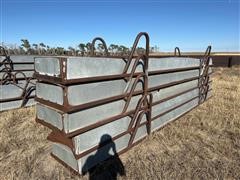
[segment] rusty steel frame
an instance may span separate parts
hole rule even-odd
[[[110,140],[105,141],[105,142],[100,145],[99,144],[77,155],[73,152],[74,147],[72,139],[68,138],[62,134],[58,131],[52,131],[47,138],[49,140],[52,142],[59,143],[65,145],[71,149],[72,149],[72,152],[76,159],[79,159],[88,154],[95,151],[101,147],[110,143]],[[132,128],[128,128],[128,130],[117,135],[113,137],[112,136],[112,141],[113,141],[127,134],[135,135],[134,134],[138,128],[144,126],[144,125],[148,126],[145,128],[149,128],[149,121],[143,122],[144,123],[139,123],[141,121],[138,121],[138,124],[136,127]],[[147,135],[143,137],[142,137],[133,143],[133,141],[129,141],[129,145],[119,152],[118,153],[119,155],[125,152],[131,148],[136,145],[144,139],[145,139]],[[170,110],[165,112],[161,114],[161,116],[193,100],[199,97],[200,96],[196,96],[196,97],[186,101]],[[178,117],[173,120],[174,121],[180,118],[193,109],[200,105],[201,104],[199,104],[194,107],[188,110],[182,114]],[[164,127],[170,123],[166,123],[158,129],[158,130]],[[51,154],[55,159],[59,161],[59,158],[58,158],[52,154]],[[62,161],[60,159],[60,163],[64,165],[67,165]],[[156,119],[156,118],[152,119],[151,118],[150,123]],[[152,132],[148,131],[148,134]],[[69,167],[68,164],[67,167]]]
[[[153,91],[158,90],[176,85],[194,80],[200,79],[200,77],[198,76],[191,78],[173,82],[148,89],[147,86],[148,79],[146,74],[145,78],[144,85],[144,90],[142,90],[134,91],[137,84],[140,78],[140,77],[144,76],[145,69],[144,71],[143,69],[143,73],[138,73],[137,77],[134,82],[130,91],[130,93],[126,93],[121,95],[111,97],[100,100],[94,101],[77,106],[70,106],[67,102],[67,97],[64,98],[64,103],[63,105],[59,105],[43,99],[36,97],[35,100],[41,103],[59,110],[63,112],[64,113],[71,113],[79,111],[85,109],[90,108],[115,101],[123,99],[125,99],[126,103],[122,112],[122,113],[106,119],[102,120],[96,124],[90,125],[86,127],[64,135],[68,137],[72,137],[89,130],[97,127],[114,121],[123,117],[130,116],[132,116],[133,111],[126,112],[127,108],[132,97],[134,96],[144,94],[142,95],[146,96]],[[136,48],[138,42],[142,34],[139,34],[136,39],[134,43],[133,50],[128,59],[128,62],[123,72],[127,72],[133,56],[134,52],[133,52]],[[143,55],[139,55],[137,59],[134,64],[131,72],[129,75],[127,80],[131,81],[135,74],[134,73],[136,69],[138,63],[141,59],[147,57]],[[54,130],[56,130],[56,128],[40,119],[36,119],[36,121]],[[164,102],[164,100],[160,100],[162,101],[156,102],[152,105],[156,105],[162,102]],[[192,67],[188,69],[199,69],[199,67],[196,67],[192,68]],[[167,70],[162,73],[168,73],[172,71]],[[67,94],[66,91],[67,88],[64,88],[64,94]],[[176,68],[175,70],[171,70],[173,71],[171,72],[178,72]],[[146,47],[150,44],[146,42]],[[184,69],[180,69],[180,71],[182,70],[186,70],[185,67]],[[150,40],[147,37],[146,40]],[[177,96],[173,96],[171,98],[175,97]],[[145,100],[145,105],[147,104]],[[179,95],[181,94],[183,93],[179,93]],[[165,99],[168,100],[169,98]],[[63,87],[65,87],[64,84]]]
[[[1,46],[0,47],[0,51],[4,52],[3,53],[2,56],[5,56],[5,59],[0,62],[0,67],[3,66],[4,66],[4,68],[0,70],[0,73],[4,73],[2,78],[0,80],[0,86],[8,82],[6,81],[13,81],[13,77],[12,73],[14,72],[18,73],[19,71],[23,72],[24,71],[33,71],[34,73],[34,69],[27,69],[15,70],[14,67],[15,63],[16,65],[27,64],[33,64],[34,66],[34,62],[13,62],[10,57],[7,53],[5,49]],[[24,78],[16,78],[15,76],[15,82],[17,82],[19,80],[25,80],[25,76]]]
[[[8,56],[6,50],[1,46],[0,45],[0,49],[3,53],[3,56],[6,58],[0,62],[0,67],[3,66],[5,67],[1,69],[0,72],[0,73],[4,73],[4,74],[8,80],[7,76],[8,77],[11,77],[11,73],[13,70],[13,63],[11,59],[10,60],[10,56]],[[4,84],[3,82],[7,81],[4,79],[4,75],[3,77],[0,81],[0,85]]]
[[[144,66],[143,73],[140,73],[136,79],[135,79],[132,87],[131,88],[130,93],[126,93],[116,98],[116,95],[115,97],[107,98],[110,100],[109,102],[114,100],[126,98],[126,102],[122,112],[122,114],[126,113],[127,108],[133,95],[133,93],[140,78],[143,77],[143,89],[140,94],[143,94],[143,97],[139,100],[141,101],[140,106],[143,104],[146,106],[148,104],[146,100],[146,96],[148,95],[148,73],[147,69],[148,65],[148,55],[149,51],[146,51],[146,55],[140,55],[136,60],[131,71],[131,75],[128,80],[130,83],[133,78],[134,73],[136,70],[137,66],[141,59],[142,61],[143,59]],[[149,38],[147,33],[140,33],[135,40],[132,51],[134,51],[130,54],[130,58],[129,63],[127,63],[125,68],[124,68],[123,72],[127,72],[129,68],[132,58],[134,52],[137,46],[137,44],[141,36],[145,36],[146,40],[146,49],[149,48]],[[91,102],[91,107],[96,106],[96,102]],[[69,104],[67,104],[65,103],[63,107],[69,108]],[[37,101],[41,102],[43,100],[36,98]],[[47,101],[44,103],[43,101],[43,104],[47,104],[45,103],[48,102],[47,105],[49,102]],[[106,103],[106,101],[102,102],[100,103]],[[60,107],[62,106],[60,105],[59,105]],[[128,96],[126,95],[129,94]]]
[[[107,48],[106,43],[103,39],[104,38],[98,37],[94,38],[91,44],[91,57],[97,57],[116,58],[116,60],[122,59],[126,64],[124,68],[123,73],[114,75],[110,75],[91,77],[82,78],[74,79],[67,79],[66,77],[67,71],[66,64],[67,58],[65,57],[59,57],[60,67],[60,74],[57,76],[51,76],[39,74],[35,69],[34,76],[39,81],[46,82],[54,84],[66,85],[72,85],[82,83],[80,84],[86,83],[103,81],[112,80],[123,79],[121,78],[127,79],[131,76],[136,77],[141,73],[137,72],[131,73],[127,73],[127,71],[131,63],[133,58],[138,58],[140,57],[133,54],[135,53],[138,43],[139,39],[140,41],[141,36],[145,36],[146,41],[145,54],[143,54],[144,57],[146,53],[148,59],[149,57],[156,58],[163,57],[164,56],[149,56],[149,37],[145,32],[141,32],[136,37],[130,53],[129,56],[110,56]],[[153,71],[148,72],[149,75],[154,75],[172,72],[178,72],[186,70],[190,70],[199,69],[199,65],[195,67],[179,68],[167,70],[163,70]],[[106,56],[96,56],[94,53],[94,47],[95,43],[97,40],[101,41],[104,47]],[[177,52],[179,57],[188,57],[186,56],[181,56],[180,50],[177,46],[174,51],[174,56],[177,56]],[[165,56],[164,57],[173,57],[173,56],[168,55],[170,56]],[[143,68],[148,69],[148,67]],[[65,69],[65,71],[62,70]],[[147,65],[148,66],[148,62]]]
[[[155,116],[156,117],[151,117],[151,110],[152,106],[154,106],[152,102],[152,96],[153,95],[149,94],[148,106],[146,107],[140,107],[143,101],[141,98],[139,105],[136,109],[129,112],[116,119],[108,119],[112,121],[110,121],[102,123],[103,122],[99,122],[87,127],[80,129],[82,131],[77,131],[67,134],[52,126],[51,127],[52,131],[53,130],[52,134],[48,137],[48,139],[54,142],[58,142],[66,145],[71,148],[73,148],[73,143],[72,138],[78,135],[104,125],[108,123],[110,123],[119,119],[127,116],[132,117],[132,119],[129,125],[129,128],[124,132],[120,134],[115,137],[112,138],[115,139],[119,138],[128,133],[132,133],[135,135],[133,132],[137,133],[136,132],[137,128],[143,125],[147,125],[148,133],[149,135],[151,131],[151,122],[168,113],[194,100],[195,99],[199,98],[199,96],[196,96],[190,99],[185,101],[178,105]],[[148,115],[147,121],[140,124],[141,118],[145,113],[147,117]],[[45,126],[49,127],[49,124],[40,122],[42,124]],[[180,95],[174,95],[173,97],[169,98],[168,99],[168,100],[173,98],[178,96]],[[136,126],[132,128],[133,124],[136,124]],[[158,101],[155,105],[160,103],[159,102]],[[162,102],[168,101],[166,100],[164,101],[159,101]],[[38,119],[37,121],[38,123],[40,121]],[[208,90],[211,91],[211,90],[212,89]]]
[[[65,134],[65,136],[70,137],[72,137],[76,135],[87,131],[102,125],[112,122],[116,120],[124,117],[129,116],[135,111],[133,110],[131,110],[127,112],[122,112],[122,114],[119,114],[101,121],[96,124],[85,126],[87,127],[81,128],[73,132]],[[197,86],[193,88],[191,88],[186,90],[168,97],[158,101],[152,103],[152,106],[154,106],[159,104],[176,97],[191,91],[200,88]],[[37,119],[36,117],[36,121],[44,125],[45,126],[49,127],[51,129],[56,129],[55,127],[49,124],[48,124],[41,119]],[[43,104],[46,102],[39,102]],[[168,87],[172,87],[170,86],[165,86]],[[162,90],[160,89],[159,89],[157,90]],[[209,83],[211,83],[210,81]],[[175,83],[174,85],[176,85]],[[149,91],[148,93],[150,93]],[[122,98],[124,98],[123,96]]]
[[[13,77],[16,84],[18,81],[19,80],[25,80],[26,78],[26,77],[25,73],[23,78],[18,78],[15,76],[14,75],[14,71],[17,74],[21,72],[22,74],[24,70],[25,71],[33,71],[34,73],[34,69],[27,69],[15,70],[14,68],[14,64],[25,64],[25,63],[29,64],[29,62],[20,62],[14,63],[6,53],[5,49],[4,48],[0,46],[0,49],[2,49],[4,53],[5,59],[1,62],[0,63],[0,67],[3,66],[4,66],[4,68],[0,70],[0,73],[3,73],[3,75],[1,79],[0,80],[0,85],[2,85],[6,84],[10,81],[13,81]],[[32,63],[30,64],[35,64],[33,63]],[[30,78],[31,80],[32,78],[32,77]],[[28,78],[29,80],[29,77],[27,77]]]
[[[127,116],[132,117],[135,110],[131,110],[126,112],[125,112],[111,117],[106,119],[101,120],[98,122],[94,124],[89,125],[69,133],[66,133],[63,131],[60,132],[65,135],[63,136],[69,137],[73,137],[77,135],[93,129],[106,124],[110,123],[119,119]],[[196,87],[188,89],[180,93],[178,93],[176,94],[163,99],[152,103],[151,107],[159,104],[169,100],[186,93],[199,88],[197,85]],[[41,119],[36,118],[36,121],[41,124],[48,127],[49,128],[53,130],[54,130],[61,131],[55,127],[52,125],[46,122],[45,122]],[[210,81],[209,83],[211,83]],[[143,110],[142,108],[141,110]]]
[[[0,103],[14,101],[19,100],[23,100],[23,101],[20,107],[22,107],[26,104],[28,100],[35,97],[36,96],[31,96],[31,94],[36,88],[34,83],[30,81],[32,80],[32,78],[28,78],[22,71],[15,71],[15,73],[11,72],[11,79],[5,79],[5,77],[2,85],[6,85],[10,84],[14,85],[19,88],[22,89],[22,94],[20,96],[12,98],[2,99],[1,98]],[[19,86],[18,83],[18,79],[15,77],[19,74],[21,74],[23,76],[22,80],[25,80],[25,84],[24,87]],[[30,85],[28,84],[33,84],[33,86],[27,87]]]
[[[129,77],[130,78],[126,79],[128,83],[132,81],[134,73],[140,61],[143,61],[144,65],[143,66],[143,73],[140,73],[134,81],[133,85],[131,88],[129,97],[126,98],[126,102],[122,112],[122,114],[125,113],[130,102],[132,96],[137,84],[142,76],[143,78],[143,90],[142,96],[139,100],[137,107],[134,111],[133,116],[129,124],[128,130],[127,130],[131,135],[128,145],[128,147],[132,146],[133,144],[134,138],[136,134],[138,127],[139,129],[141,119],[145,113],[147,116],[147,124],[149,125],[151,113],[151,107],[150,107],[152,103],[152,96],[153,95],[148,95],[148,56],[149,50],[148,52],[149,46],[149,38],[147,33],[140,33],[135,40],[133,48],[128,61],[124,69],[124,73],[128,71],[130,64],[131,63],[133,54],[136,48],[138,42],[141,37],[141,36],[145,36],[146,40],[146,54],[138,57],[137,58],[134,64]],[[51,134],[50,135],[47,139],[57,140],[64,141],[64,138],[60,136]],[[148,133],[150,133],[150,130],[148,126]],[[149,100],[148,101],[148,96],[149,96]]]
[[[114,75],[99,76],[95,77],[90,77],[75,79],[66,80],[66,77],[63,76],[59,77],[48,76],[39,74],[35,71],[34,76],[40,83],[41,81],[44,82],[59,85],[65,85],[63,86],[71,85],[75,85],[81,83],[81,84],[88,83],[92,82],[90,83],[96,82],[113,80],[122,79],[126,79],[132,75],[129,73]],[[194,67],[178,68],[174,69],[160,70],[153,71],[149,71],[149,76],[154,75],[177,72],[181,72],[182,71],[199,69],[199,65]],[[142,72],[135,72],[133,75],[133,77],[137,77]],[[60,63],[62,58],[61,59],[60,57]]]
[[[95,47],[94,49],[95,45],[95,44],[97,40],[100,41],[101,41],[105,51],[104,51],[106,55],[106,56],[110,56],[109,55],[108,49],[106,43],[103,38],[99,37],[97,37],[93,39],[91,45],[91,49],[90,53],[92,57],[97,55],[94,54]]]
[[[174,52],[174,56],[182,57],[181,56],[180,48],[179,47],[175,47]],[[177,56],[177,54],[178,54],[178,55]]]
[[[68,102],[66,95],[64,98],[64,104],[62,105],[57,104],[43,99],[36,96],[35,100],[41,103],[67,113],[71,113],[76,112],[80,110],[86,109],[92,107],[93,107],[107,103],[109,103],[115,101],[131,96],[135,96],[139,95],[143,93],[143,90],[137,90],[130,93],[121,94],[119,95],[110,97],[99,100],[89,102],[84,104],[73,106],[69,105]],[[161,85],[149,88],[147,91],[150,92],[158,90],[169,87],[183,83],[199,79],[199,75],[195,77],[189,78]],[[62,86],[64,87],[64,94],[67,94],[67,87]],[[213,73],[208,73],[211,74]]]
[[[98,122],[79,129],[70,133],[68,133],[66,134],[65,132],[61,131],[52,125],[43,121],[40,119],[36,118],[36,121],[43,125],[48,127],[54,131],[56,131],[60,133],[64,136],[68,138],[73,138],[73,137],[83,133],[89,131],[93,129],[107,124],[122,118],[128,116],[132,118],[136,112],[136,110],[132,110],[127,112],[126,112],[100,121]],[[188,89],[187,91],[179,93],[164,99],[150,104],[149,106],[151,107],[159,104],[169,100],[186,93],[198,88],[199,87],[195,87],[195,88]],[[187,101],[172,109],[162,113],[150,119],[154,120],[163,115],[185,104],[189,101],[190,101],[199,97],[200,96],[197,96],[192,99]],[[140,107],[135,108],[139,111],[145,110],[144,107],[138,108]],[[152,96],[150,93],[150,98],[152,98]],[[211,91],[211,89],[208,90]],[[151,102],[150,100],[149,102]]]
[[[149,48],[149,37],[147,33],[143,32],[138,34],[134,42],[132,50],[130,54],[127,58],[123,57],[122,58],[126,63],[125,67],[122,74],[116,75],[96,77],[84,78],[73,80],[66,80],[66,71],[62,71],[66,62],[66,58],[59,58],[61,70],[59,77],[52,77],[39,74],[35,71],[35,76],[39,82],[50,83],[62,86],[64,90],[64,102],[62,106],[43,99],[36,97],[35,100],[43,104],[59,110],[63,113],[71,113],[86,109],[118,100],[125,99],[125,106],[120,114],[101,120],[97,123],[86,126],[70,133],[66,133],[58,129],[52,125],[36,117],[36,121],[53,130],[48,136],[48,140],[68,146],[72,151],[76,159],[78,159],[88,154],[109,143],[110,143],[110,140],[90,148],[79,154],[74,154],[74,143],[72,138],[83,133],[112,122],[127,116],[131,118],[129,125],[126,131],[112,137],[113,141],[127,134],[130,134],[130,138],[127,146],[117,154],[123,153],[143,140],[147,135],[151,133],[151,122],[164,115],[196,99],[199,99],[199,103],[176,118],[173,121],[181,117],[199,105],[206,100],[208,92],[212,90],[208,86],[211,82],[209,77],[212,74],[208,72],[209,67],[211,47],[209,46],[206,51],[205,55],[200,61],[200,66],[188,68],[178,68],[170,70],[165,70],[148,72]],[[115,79],[124,79],[127,83],[127,90],[130,82],[134,79],[134,81],[129,92],[126,92],[120,95],[86,103],[78,106],[72,106],[68,103],[66,94],[68,85],[72,85],[82,83],[96,82],[101,81],[112,80]],[[194,70],[199,68],[199,76],[185,79],[149,88],[148,85],[148,76],[167,73]],[[195,96],[168,110],[152,117],[152,107],[166,101],[191,91],[195,89],[199,89],[199,95]],[[198,86],[186,90],[155,102],[153,102],[153,98],[152,91],[159,90],[186,82],[192,81],[194,80],[198,80]],[[139,41],[142,36],[144,36],[146,40],[146,49],[145,53],[136,57],[134,54]],[[137,95],[142,95],[138,102],[135,110],[127,111],[131,98]],[[91,50],[91,56],[94,56],[94,45],[97,40],[100,40],[103,44],[107,57],[109,57],[105,41],[101,38],[97,37],[92,41]],[[134,139],[138,129],[143,126],[146,126],[147,134],[134,142]],[[143,71],[137,73],[135,72],[140,61],[143,65]],[[67,164],[54,155],[51,154],[55,159],[65,166],[70,167]],[[180,49],[176,46],[174,54],[176,56],[181,56]],[[143,85],[143,90],[136,90],[137,85],[140,81]],[[129,74],[128,72],[130,65],[135,57],[135,61]],[[145,115],[147,120],[141,124],[141,120]]]
[[[58,162],[67,168],[71,170],[70,171],[77,175],[79,175],[79,172],[75,170],[67,164],[52,153],[51,152],[51,156]],[[116,154],[119,155],[120,155],[124,153],[133,147],[137,145],[143,141],[146,137],[146,136],[138,140],[131,145],[121,150]],[[59,141],[54,139],[57,136],[59,136],[59,134],[55,135],[54,136],[53,132],[49,134],[48,139],[49,140],[53,142],[59,143],[63,143],[66,141],[60,142]],[[197,106],[190,109],[182,114],[178,117],[171,122],[173,122],[177,120],[185,115],[191,111],[198,106],[197,104]],[[89,153],[91,153],[88,150],[79,155],[74,154],[75,158],[78,159]],[[169,125],[169,123],[168,123],[166,124],[165,124],[161,127],[157,130],[159,130]],[[102,145],[98,145],[93,148],[96,149],[97,149]],[[116,138],[112,138],[113,141],[119,137],[114,137]],[[146,124],[142,123],[141,126],[145,125]],[[105,141],[107,142],[106,144],[110,142],[109,141]],[[105,145],[105,143],[100,143],[104,145]],[[91,152],[94,151],[95,150],[91,150]],[[96,148],[97,146],[98,148]]]
[[[0,70],[0,73],[3,73],[3,75],[0,81],[0,85],[6,85],[11,84],[23,90],[20,96],[12,98],[1,99],[0,102],[0,103],[9,102],[13,101],[22,100],[20,107],[24,107],[27,103],[29,99],[32,99],[36,96],[31,95],[32,92],[36,90],[35,83],[34,83],[30,81],[34,79],[31,77],[27,77],[23,71],[34,71],[33,69],[29,69],[15,70],[14,68],[14,64],[34,64],[34,62],[13,62],[10,57],[7,53],[5,49],[1,46],[0,45],[0,49],[3,53],[3,56],[5,56],[5,59],[1,62],[0,63],[0,67],[3,66],[4,66],[4,68]],[[25,83],[24,87],[19,86],[18,83],[18,81],[23,80],[26,82]],[[16,76],[20,74],[23,77],[18,77]],[[34,85],[29,87],[28,87],[30,83],[31,84]]]
[[[10,60],[10,55],[9,57],[5,49],[1,46],[0,47],[0,51],[4,52],[3,53],[3,57],[4,55],[5,57],[4,61],[3,59],[1,63],[0,61],[0,68],[3,64],[5,67],[5,68],[9,68],[13,70],[13,63],[11,59]],[[9,67],[5,66],[8,65],[7,64],[11,66]]]
[[[201,69],[199,83],[198,83],[200,91],[199,89],[199,96],[200,96],[199,100],[199,104],[203,103],[206,99],[208,93],[209,85],[208,83],[210,78],[208,73],[209,69],[210,56],[211,52],[211,46],[208,46],[205,52],[204,56],[201,60],[200,65]]]

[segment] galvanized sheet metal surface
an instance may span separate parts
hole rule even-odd
[[[124,152],[137,143],[151,132],[157,130],[167,123],[176,119],[200,104],[210,97],[210,93],[211,83],[209,77],[211,70],[208,65],[213,62],[208,58],[212,47],[208,47],[205,58],[201,59],[181,57],[153,58],[148,58],[148,51],[143,55],[136,58],[132,58],[132,51],[128,62],[120,58],[102,57],[71,57],[55,59],[50,68],[47,67],[47,61],[43,63],[44,58],[37,58],[39,69],[37,70],[37,76],[40,81],[37,86],[37,96],[36,100],[40,102],[37,106],[37,121],[53,130],[48,139],[53,142],[53,156],[76,171],[80,173],[90,168],[100,161],[118,153]],[[146,49],[148,49],[148,36],[143,33],[147,39]],[[137,84],[136,79],[142,82]],[[136,62],[138,64],[135,69]],[[134,44],[135,47],[137,39]]]
[[[0,111],[17,108],[34,104],[34,102],[33,98],[35,95],[35,80],[33,80],[34,66],[34,56],[18,56],[12,55],[14,56],[7,56],[9,57],[1,56],[0,59]]]
[[[24,73],[26,77],[33,77],[34,71],[20,71]],[[6,76],[6,72],[0,72],[0,80],[4,77]],[[16,78],[24,78],[24,75],[19,73],[16,75]],[[14,74],[18,72],[16,71],[11,72]]]
[[[46,57],[42,58],[40,57],[36,57],[35,60],[35,71],[39,73],[40,74],[42,74],[52,76],[59,76],[60,74],[60,63],[58,58],[50,57]]]
[[[63,90],[60,86],[56,86],[54,85],[41,83],[37,82],[36,87],[36,96],[38,97],[52,102],[55,103],[62,105],[63,105],[63,99],[64,95]]]
[[[99,58],[91,57],[71,57],[67,58],[63,61],[64,58],[49,58],[39,57],[35,59],[35,68],[37,73],[48,76],[56,76],[56,77],[60,76],[60,78],[68,80],[82,78],[103,76],[116,75],[122,74],[125,66],[126,65],[125,61],[121,58],[105,58],[97,57]],[[200,60],[198,59],[183,57],[171,57],[167,58],[149,58],[149,71],[172,69],[185,67],[195,67],[200,65]],[[143,70],[139,65],[135,72],[142,72]],[[133,60],[128,71],[126,72],[130,73],[130,70],[133,65],[134,61]],[[66,73],[66,77],[63,76],[63,73]],[[64,68],[60,67],[64,65]],[[62,77],[60,74],[62,71]]]
[[[170,112],[166,114],[165,114],[157,119],[153,121],[152,122],[152,130],[150,131],[154,131],[160,128],[166,124],[167,123],[168,123],[177,118],[189,110],[197,106],[198,104],[198,99],[195,99],[189,102],[190,103],[185,104],[182,106],[173,110]]]
[[[77,85],[68,86],[67,91],[67,95],[68,103],[72,106],[80,105],[86,103],[93,101],[101,100],[102,99],[111,97],[124,94],[127,86],[127,83],[123,80],[115,80],[113,81],[106,81],[94,83]],[[37,97],[58,104],[63,105],[64,97],[64,92],[63,87],[50,84],[41,83],[37,83],[36,89],[37,93]],[[153,76],[149,76],[149,88],[154,87],[177,81],[183,80],[187,78],[191,78],[196,77],[200,74],[198,70],[192,70],[190,71],[180,72],[174,73],[157,75]],[[139,82],[135,90],[142,90],[142,86]],[[132,87],[133,80],[130,84],[130,87]]]
[[[14,101],[6,102],[1,102],[0,105],[0,111],[10,110],[11,109],[20,108],[22,103],[22,100],[18,100]],[[25,106],[25,107],[35,105],[35,102],[33,98],[29,99],[26,105]]]

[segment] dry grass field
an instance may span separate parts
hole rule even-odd
[[[216,68],[213,80],[213,93],[214,97],[207,102],[178,120],[171,123],[148,137],[141,143],[126,153],[120,156],[126,171],[126,176],[119,177],[119,179],[240,179],[240,67],[234,67],[229,69],[225,68]],[[88,179],[88,175],[81,177],[73,175],[69,170],[58,163],[49,155],[50,151],[50,143],[45,139],[50,131],[34,121],[35,110],[32,106],[31,108],[19,109],[0,113],[0,179]],[[102,167],[101,171],[107,171],[111,164]]]

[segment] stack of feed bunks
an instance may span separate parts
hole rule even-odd
[[[39,57],[35,59],[35,74],[38,81],[36,87],[36,92],[37,110],[36,121],[52,129],[52,133],[47,137],[52,143],[52,156],[60,162],[81,174],[98,163],[116,154],[124,152],[139,142],[151,132],[157,130],[167,123],[176,119],[205,101],[211,94],[211,82],[210,78],[211,70],[208,65],[204,65],[203,60],[191,58],[177,57],[160,58],[156,57],[149,58],[148,62],[138,61],[134,58],[130,62],[120,58],[88,57],[57,57],[41,58]],[[209,63],[211,66],[211,59]]]
[[[17,56],[13,55],[15,56],[0,56],[0,111],[17,108],[25,106],[29,106],[35,104],[34,98],[35,94],[35,86],[36,80],[33,79],[34,69],[34,56],[20,56],[22,55]]]

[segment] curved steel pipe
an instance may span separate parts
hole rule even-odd
[[[0,51],[4,52],[3,53],[3,56],[7,57],[8,56],[6,51],[4,47],[0,46]]]
[[[128,83],[130,83],[133,77],[133,74],[136,70],[138,63],[142,60],[144,64],[143,67],[143,74],[144,72],[143,80],[144,84],[142,97],[138,103],[134,116],[133,116],[130,124],[129,127],[132,127],[133,123],[137,123],[136,124],[140,123],[140,120],[138,119],[142,119],[143,115],[147,112],[149,108],[147,108],[147,110],[140,112],[140,110],[140,109],[142,106],[146,108],[149,104],[147,99],[148,93],[148,75],[149,47],[149,35],[145,32],[140,32],[135,39],[131,52],[128,58],[128,60],[125,66],[123,73],[127,73],[127,72],[134,57],[134,53],[137,47],[139,41],[142,36],[144,36],[146,40],[145,54],[141,55],[138,56],[135,61],[131,71],[131,75],[129,79],[128,78]],[[130,92],[130,96],[127,98],[126,103],[124,107],[123,112],[125,112],[127,108],[132,97],[132,94],[141,76],[138,76],[135,80],[132,87]],[[133,140],[136,132],[132,134],[132,135],[128,145],[129,146],[131,145]],[[150,117],[148,114],[147,117]],[[136,120],[137,118],[137,122],[135,122]],[[138,116],[140,114],[139,113],[142,115]]]
[[[211,48],[213,48],[209,45],[206,50],[204,55],[205,57],[210,56],[211,52]]]
[[[97,37],[93,39],[91,45],[91,53],[90,51],[91,56],[94,56],[94,51],[95,43],[97,40],[102,42],[103,45],[105,50],[105,53],[108,57],[109,55],[109,54],[106,43],[103,39],[104,38],[98,37]]]
[[[11,59],[10,60],[10,55],[9,57],[5,49],[5,47],[4,49],[1,45],[0,47],[0,52],[2,49],[3,55],[4,57],[5,55],[5,59],[1,62],[0,63],[0,68],[3,64],[5,67],[5,68],[9,68],[6,66],[9,65],[11,70],[13,70],[13,63]]]
[[[123,71],[123,75],[125,72],[126,74],[133,58],[134,54],[135,51],[139,41],[142,36],[145,36],[146,42],[146,51],[144,55],[145,55],[144,59],[146,59],[144,66],[145,69],[148,70],[148,65],[149,49],[149,44],[150,40],[149,39],[149,35],[145,32],[140,32],[135,39],[131,52],[128,58],[128,60]]]
[[[182,56],[181,55],[179,47],[175,47],[174,52],[174,56],[177,56],[177,52],[178,53],[178,57]]]
[[[208,46],[205,52],[203,59],[201,59],[201,65],[200,63],[201,70],[199,82],[200,93],[199,94],[200,98],[199,96],[199,104],[203,102],[206,99],[209,87],[208,88],[209,76],[208,72],[209,70],[209,66],[211,50],[211,46]]]
[[[140,32],[135,39],[132,50],[129,56],[128,61],[126,65],[123,73],[127,73],[127,71],[130,65],[133,58],[133,56],[139,41],[142,36],[144,36],[146,40],[145,53],[143,56],[144,66],[144,95],[147,95],[148,83],[148,72],[149,50],[149,42],[150,42],[148,33],[144,32]]]
[[[131,52],[128,58],[128,60],[131,60],[132,59],[137,46],[139,41],[142,36],[144,36],[146,40],[145,53],[146,56],[149,56],[149,42],[150,42],[148,33],[144,32],[140,32],[135,39]]]

